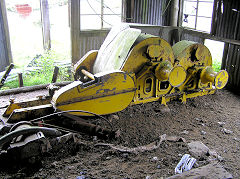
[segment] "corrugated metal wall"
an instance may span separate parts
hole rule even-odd
[[[127,22],[146,24],[157,25],[168,25],[169,22],[167,20],[170,15],[169,16],[170,12],[171,1],[167,0],[131,0],[133,1],[129,2],[126,1],[126,5],[129,6],[133,5],[132,7],[128,7],[125,9],[129,12],[126,12],[127,16],[133,16],[131,17],[126,17],[126,19],[130,19],[131,20]],[[109,31],[103,30],[96,30],[94,31],[81,31],[80,34],[80,57],[81,57],[86,54],[89,50],[98,49],[99,49],[105,38],[108,32]]]
[[[232,88],[239,91],[240,93],[240,88],[239,90],[240,84],[240,47],[239,45],[225,44],[224,52],[223,56],[222,69],[226,69],[229,75],[228,87]]]
[[[204,39],[198,36],[192,34],[188,31],[183,31],[181,35],[180,41],[181,40],[185,40],[197,42],[203,44],[204,43]]]
[[[240,40],[240,1],[238,0],[215,0],[215,13],[213,22],[212,27],[212,31],[211,33],[216,36],[219,37],[236,40]],[[230,44],[226,43],[225,45],[222,64],[222,69],[226,69],[228,71],[229,75],[229,79],[228,86],[231,88],[238,89],[239,92],[240,84],[240,46],[238,45]]]
[[[216,6],[215,9],[215,19],[213,25],[212,34],[216,36],[231,39],[240,40],[240,32],[239,34],[240,28],[240,1],[238,0],[217,0]]]
[[[79,38],[80,44],[80,57],[83,57],[88,51],[93,50],[98,50],[103,42],[109,31],[107,30],[94,30],[92,31],[81,31],[80,34]]]
[[[161,25],[166,26],[164,25],[169,25],[169,23],[167,20],[169,16],[170,10],[170,1],[168,0],[135,0],[134,2],[133,11],[131,14],[134,16],[132,17],[131,18],[133,23],[149,24],[154,25]]]

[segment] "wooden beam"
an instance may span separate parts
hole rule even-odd
[[[28,86],[20,88],[17,88],[5,90],[1,90],[0,92],[0,96],[8,95],[11,94],[15,94],[28,92],[33,91],[44,89],[47,89],[45,88],[51,84],[44,84],[42,85]],[[51,85],[61,86],[65,86],[71,83],[73,81],[67,81],[65,82],[54,83]]]
[[[218,0],[214,0],[213,10],[212,15],[211,27],[211,31],[210,34],[212,35],[216,35],[216,34],[217,18],[216,20],[217,16],[217,8]]]
[[[51,45],[50,30],[50,26],[49,9],[48,0],[40,0],[41,17],[42,28],[43,40],[43,46],[44,50],[49,50],[51,49]]]
[[[72,63],[75,64],[80,58],[80,37],[79,39],[80,33],[80,0],[71,0],[70,8],[71,14],[70,12],[71,25],[70,23],[71,31],[71,49]]]
[[[209,39],[223,42],[232,44],[236,45],[240,45],[240,41],[239,40],[235,40],[224,38],[211,35],[207,33],[196,31],[197,30],[192,30],[184,28],[179,28],[180,32],[183,33],[187,33],[195,36],[200,37],[204,39]]]

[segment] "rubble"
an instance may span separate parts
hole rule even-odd
[[[194,157],[199,159],[200,158],[204,158],[209,152],[209,148],[200,141],[193,141],[187,144],[189,149],[189,151]]]
[[[209,164],[205,166],[190,170],[191,171],[184,172],[180,174],[175,175],[167,178],[168,179],[185,179],[202,178],[212,179],[217,178],[222,178],[220,179],[226,178],[230,179],[234,177],[222,167],[219,163],[215,162],[210,164]]]

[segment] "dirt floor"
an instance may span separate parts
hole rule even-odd
[[[107,116],[110,121],[116,130],[120,130],[120,137],[115,140],[101,140],[95,137],[87,136],[79,136],[79,140],[83,142],[77,144],[70,141],[68,144],[43,156],[42,162],[37,166],[20,168],[12,170],[2,170],[0,173],[0,178],[62,178],[154,178],[163,178],[174,175],[174,169],[184,154],[189,153],[187,143],[191,141],[201,141],[211,149],[216,151],[221,157],[219,161],[224,168],[233,175],[234,178],[240,178],[240,97],[227,90],[222,90],[213,95],[205,96],[187,100],[187,104],[185,105],[178,101],[173,101],[168,104],[169,110],[164,110],[158,102],[149,103],[135,106],[131,106],[124,110],[113,115]],[[187,142],[179,141],[175,142],[165,141],[157,149],[150,151],[136,154],[132,153],[120,152],[113,150],[108,146],[100,146],[95,144],[102,143],[108,143],[130,147],[135,147],[145,145],[155,141],[163,134],[170,136],[177,136],[185,138]],[[12,97],[22,100],[30,98],[36,95],[46,94],[45,90],[24,94],[12,95]],[[195,167],[208,164],[210,161],[204,158],[198,158]],[[0,100],[1,107],[7,104],[10,96],[2,96]],[[104,122],[101,122],[103,126],[108,125]]]

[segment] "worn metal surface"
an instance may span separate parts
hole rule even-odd
[[[81,74],[81,69],[85,69],[90,72],[93,73],[93,65],[96,59],[98,52],[98,50],[91,50],[85,54],[74,66],[74,73],[75,79],[78,79],[83,80],[83,76]]]
[[[130,72],[136,73],[143,67],[145,63],[153,61],[159,62],[162,60],[167,60],[173,63],[174,59],[174,57],[172,49],[169,43],[167,42],[163,39],[159,37],[147,34],[141,34],[136,41],[133,48],[129,54],[125,63],[122,67],[121,70],[131,73]],[[151,59],[152,58],[147,58],[145,54],[144,56],[144,53],[147,53],[148,46],[150,46],[151,45],[157,45],[160,52],[160,55]]]
[[[37,106],[41,105],[50,104],[50,100],[51,100],[49,96],[42,96],[44,97],[39,97],[32,99],[21,102],[19,102],[15,103],[13,98],[12,100],[11,98],[10,102],[9,106],[8,106],[3,114],[4,117],[6,117],[10,116],[12,112],[16,109],[18,109],[30,107]]]
[[[96,81],[91,81],[85,84],[79,81],[76,81],[71,84],[66,86],[62,88],[56,92],[52,99],[52,103],[56,109],[64,111],[71,110],[78,110],[80,109],[85,111],[89,111],[100,115],[107,114],[115,112],[120,111],[127,107],[132,100],[135,93],[135,87],[134,82],[131,77],[127,74],[123,72],[119,71],[114,71],[110,72],[102,73],[95,74]],[[85,113],[77,112],[73,112],[70,114],[79,115],[92,115]]]
[[[218,73],[214,72],[211,66],[212,66],[212,59],[211,54],[207,47],[201,44],[189,41],[180,41],[173,46],[173,50],[175,58],[176,59],[174,65],[179,65],[179,64],[185,68],[188,73],[188,76],[184,84],[179,87],[180,91],[185,91],[194,90],[199,88],[206,89],[215,89],[213,88],[221,89],[226,85],[228,80],[228,76],[227,71],[223,70]],[[200,77],[199,79],[199,75],[200,73]]]
[[[67,128],[77,131],[81,133],[85,133],[90,135],[92,136],[96,136],[100,138],[104,139],[108,138],[109,139],[117,137],[117,133],[116,132],[109,129],[104,128],[98,125],[92,124],[82,120],[78,117],[73,115],[65,114],[66,117],[70,119],[64,122],[64,127]],[[70,120],[71,118],[73,120]]]
[[[126,58],[130,50],[136,39],[137,39],[141,32],[139,29],[129,28],[129,26],[127,25],[123,25],[119,26],[116,26],[112,28],[104,42],[98,52],[98,54],[93,66],[93,73],[95,74],[101,72],[109,71],[114,70],[118,70],[122,67],[126,60]]]
[[[52,104],[44,104],[46,105],[41,105],[30,107],[29,107],[18,109],[13,110],[13,111],[7,120],[7,122],[13,123],[16,122],[24,120],[31,120],[35,118],[43,116],[54,112],[54,110],[52,106]]]

